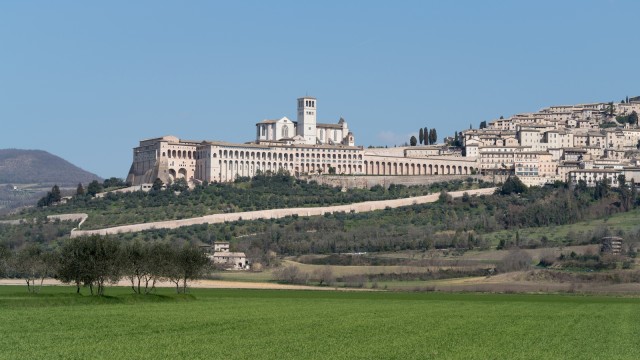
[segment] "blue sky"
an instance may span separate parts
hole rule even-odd
[[[334,123],[343,115],[361,146],[401,144],[421,127],[437,128],[440,138],[502,115],[534,111],[550,105],[600,101],[616,101],[640,94],[640,48],[638,44],[640,1],[314,1],[199,2],[131,1],[88,2],[74,1],[1,1],[0,6],[0,148],[45,149],[103,177],[126,177],[132,158],[132,149],[142,139],[172,134],[187,140],[253,141],[256,122],[266,118],[295,117],[296,98],[308,94],[318,98],[318,121]]]

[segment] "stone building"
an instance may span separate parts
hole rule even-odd
[[[298,98],[298,117],[296,123],[285,117],[275,120],[265,120],[256,124],[256,140],[245,143],[232,143],[220,141],[185,141],[173,136],[166,136],[141,141],[139,146],[133,149],[133,162],[126,180],[135,185],[153,182],[157,177],[166,183],[182,178],[194,182],[229,182],[241,177],[250,177],[260,173],[284,171],[296,176],[318,174],[367,175],[399,176],[412,175],[467,175],[477,172],[476,160],[451,152],[442,152],[433,156],[433,150],[428,148],[422,152],[403,147],[391,149],[378,148],[368,149],[355,145],[355,137],[342,117],[337,124],[317,123],[317,100],[312,97]]]
[[[635,98],[631,98],[628,103],[613,104],[607,103],[597,103],[553,106],[543,109],[536,113],[517,114],[511,117],[492,121],[483,129],[463,131],[462,136],[466,150],[466,157],[477,159],[480,171],[484,174],[508,173],[517,175],[526,185],[541,185],[559,180],[573,182],[579,179],[587,179],[590,186],[594,186],[595,181],[607,178],[615,185],[614,176],[638,167],[632,163],[632,158],[640,153],[640,129],[637,124],[618,124],[610,112],[613,108],[614,115],[628,115],[640,105]],[[606,166],[597,166],[606,163]]]

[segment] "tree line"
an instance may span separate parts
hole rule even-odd
[[[82,286],[88,287],[92,295],[104,295],[107,284],[114,284],[123,279],[127,279],[134,293],[141,294],[151,294],[159,281],[170,281],[175,285],[177,293],[186,293],[188,286],[188,281],[200,278],[210,267],[210,261],[204,252],[197,247],[190,245],[179,246],[165,242],[142,242],[138,241],[123,243],[116,238],[110,237],[93,236],[69,239],[55,250],[36,243],[29,243],[19,249],[11,251],[7,246],[0,246],[0,276],[24,279],[29,292],[39,292],[45,278],[53,277],[65,283],[74,284],[78,294]]]
[[[432,145],[437,143],[437,131],[435,128],[429,129],[426,127],[419,129],[419,134],[417,139],[414,135],[410,137],[410,146],[415,146],[419,144],[422,145]]]
[[[75,196],[80,197],[88,196],[93,197],[106,189],[112,189],[122,188],[131,185],[120,178],[112,177],[105,180],[101,183],[99,181],[95,180],[89,183],[86,190],[81,182],[77,185]],[[38,200],[37,207],[41,208],[58,204],[62,199],[62,195],[59,187],[57,184],[52,187],[51,191],[48,191],[45,196]]]

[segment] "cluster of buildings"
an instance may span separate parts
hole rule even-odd
[[[317,123],[317,99],[308,96],[297,99],[297,120],[293,121],[286,117],[264,120],[256,123],[255,140],[243,143],[201,140],[195,141],[181,139],[171,136],[143,140],[133,150],[133,161],[126,180],[133,185],[149,184],[159,177],[165,184],[181,178],[194,182],[230,182],[239,177],[251,177],[259,173],[284,171],[296,176],[324,174],[401,176],[412,175],[470,175],[478,171],[476,159],[462,157],[461,153],[438,147],[365,148],[355,144],[355,136],[344,119],[340,118],[337,123]]]
[[[636,118],[640,110],[640,96],[621,103],[601,103],[555,106],[543,109],[535,113],[518,114],[511,117],[498,119],[488,123],[486,127],[481,129],[472,129],[462,132],[466,158],[475,159],[480,172],[489,175],[515,174],[527,185],[541,185],[558,181],[569,181],[577,184],[581,179],[589,186],[594,186],[597,181],[608,180],[612,186],[618,186],[618,175],[624,175],[627,181],[633,179],[635,183],[640,183],[640,155],[638,151],[640,147],[640,129],[637,123],[619,123],[615,117],[626,117],[634,113]]]
[[[263,120],[255,124],[255,139],[244,143],[203,140],[191,141],[168,136],[143,140],[133,150],[133,161],[126,181],[134,185],[150,184],[158,177],[166,184],[181,178],[193,183],[230,182],[240,177],[250,177],[260,173],[285,171],[295,176],[331,174],[359,176],[458,175],[480,174],[490,176],[515,174],[527,185],[541,185],[558,181],[584,182],[593,187],[596,181],[608,179],[613,186],[617,186],[619,174],[640,184],[640,129],[637,123],[618,123],[615,117],[640,113],[640,96],[620,103],[600,103],[554,106],[532,113],[525,113],[494,120],[481,129],[469,129],[461,133],[463,149],[441,145],[383,148],[366,148],[356,145],[354,134],[342,117],[335,123],[321,123],[317,121],[317,98],[305,96],[297,100],[297,121],[284,117]]]

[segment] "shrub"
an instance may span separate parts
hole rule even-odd
[[[274,271],[273,274],[274,279],[280,282],[294,284],[306,284],[309,278],[308,274],[301,271],[297,266],[293,265],[289,265],[280,268]]]
[[[530,255],[526,252],[520,249],[516,249],[510,251],[502,260],[498,265],[497,270],[500,272],[508,272],[524,270],[528,269],[530,267],[532,259]]]

